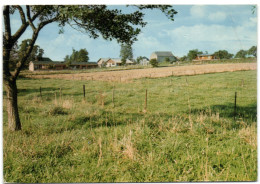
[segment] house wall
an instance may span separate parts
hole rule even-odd
[[[154,53],[152,53],[150,57],[150,61],[151,59],[155,59],[159,62],[161,62],[165,61],[166,58],[169,58],[170,60],[174,60],[174,57],[172,56],[158,56]]]
[[[29,69],[30,71],[34,71],[35,69],[34,70],[34,65],[31,61],[29,64]]]
[[[106,64],[106,67],[110,67],[117,66],[117,64],[114,60],[110,59],[109,59]]]
[[[150,57],[150,61],[152,59],[156,59],[157,61],[157,55],[154,53],[152,53]]]
[[[214,59],[214,56],[198,56],[197,55],[196,60],[210,60]]]
[[[99,62],[98,60],[98,63],[97,63],[100,68],[103,66],[104,66],[104,60],[102,58]]]

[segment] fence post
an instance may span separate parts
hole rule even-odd
[[[60,88],[60,102],[62,99],[62,88]]]
[[[40,86],[40,96],[42,99],[42,91]]]
[[[236,117],[236,104],[237,96],[237,92],[235,92],[235,97],[234,110],[234,121]]]
[[[115,107],[114,98],[114,96],[115,86],[113,86],[112,99],[113,107]]]
[[[147,90],[146,88],[145,99],[145,107],[144,109],[146,112],[147,108]]]
[[[83,94],[85,100],[85,85],[83,85]]]

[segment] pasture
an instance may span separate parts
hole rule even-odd
[[[146,78],[132,79],[128,82],[114,80],[102,81],[71,78],[58,79],[54,78],[44,79],[22,78],[18,80],[20,117],[22,122],[22,131],[13,133],[8,131],[5,97],[4,92],[3,107],[3,129],[4,180],[8,182],[52,183],[77,182],[155,182],[198,181],[257,181],[257,121],[256,117],[257,99],[256,70],[250,70],[198,75],[182,76],[169,75],[163,78],[146,76]],[[234,109],[235,92],[237,92],[237,102],[236,113]],[[85,85],[85,99],[83,92],[83,85]]]

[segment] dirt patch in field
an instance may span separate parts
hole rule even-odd
[[[168,67],[155,68],[145,69],[128,70],[116,71],[111,71],[101,72],[89,73],[67,74],[41,75],[28,75],[25,77],[36,78],[53,78],[57,79],[76,80],[89,80],[112,81],[118,81],[122,82],[127,81],[131,81],[132,79],[145,78],[143,77],[155,78],[171,76],[195,75],[199,74],[203,74],[223,72],[230,72],[246,70],[257,70],[257,63],[238,63],[236,64],[217,64],[195,65],[184,66]]]

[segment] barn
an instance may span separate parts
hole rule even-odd
[[[176,57],[171,53],[173,52],[167,51],[155,51],[157,52],[153,52],[150,57],[150,61],[151,59],[155,59],[159,62],[162,62],[166,60],[166,58],[169,58],[170,61],[175,61],[176,59]]]
[[[97,68],[98,66],[99,65],[95,62],[72,62],[71,64],[70,62],[69,69],[86,69]]]
[[[119,58],[110,58],[106,63],[106,67],[108,67],[121,66],[122,64],[122,60]],[[130,65],[134,64],[131,60],[127,59],[126,62],[126,64]]]
[[[97,63],[100,68],[106,66],[106,62],[111,58],[100,58],[97,62]]]

